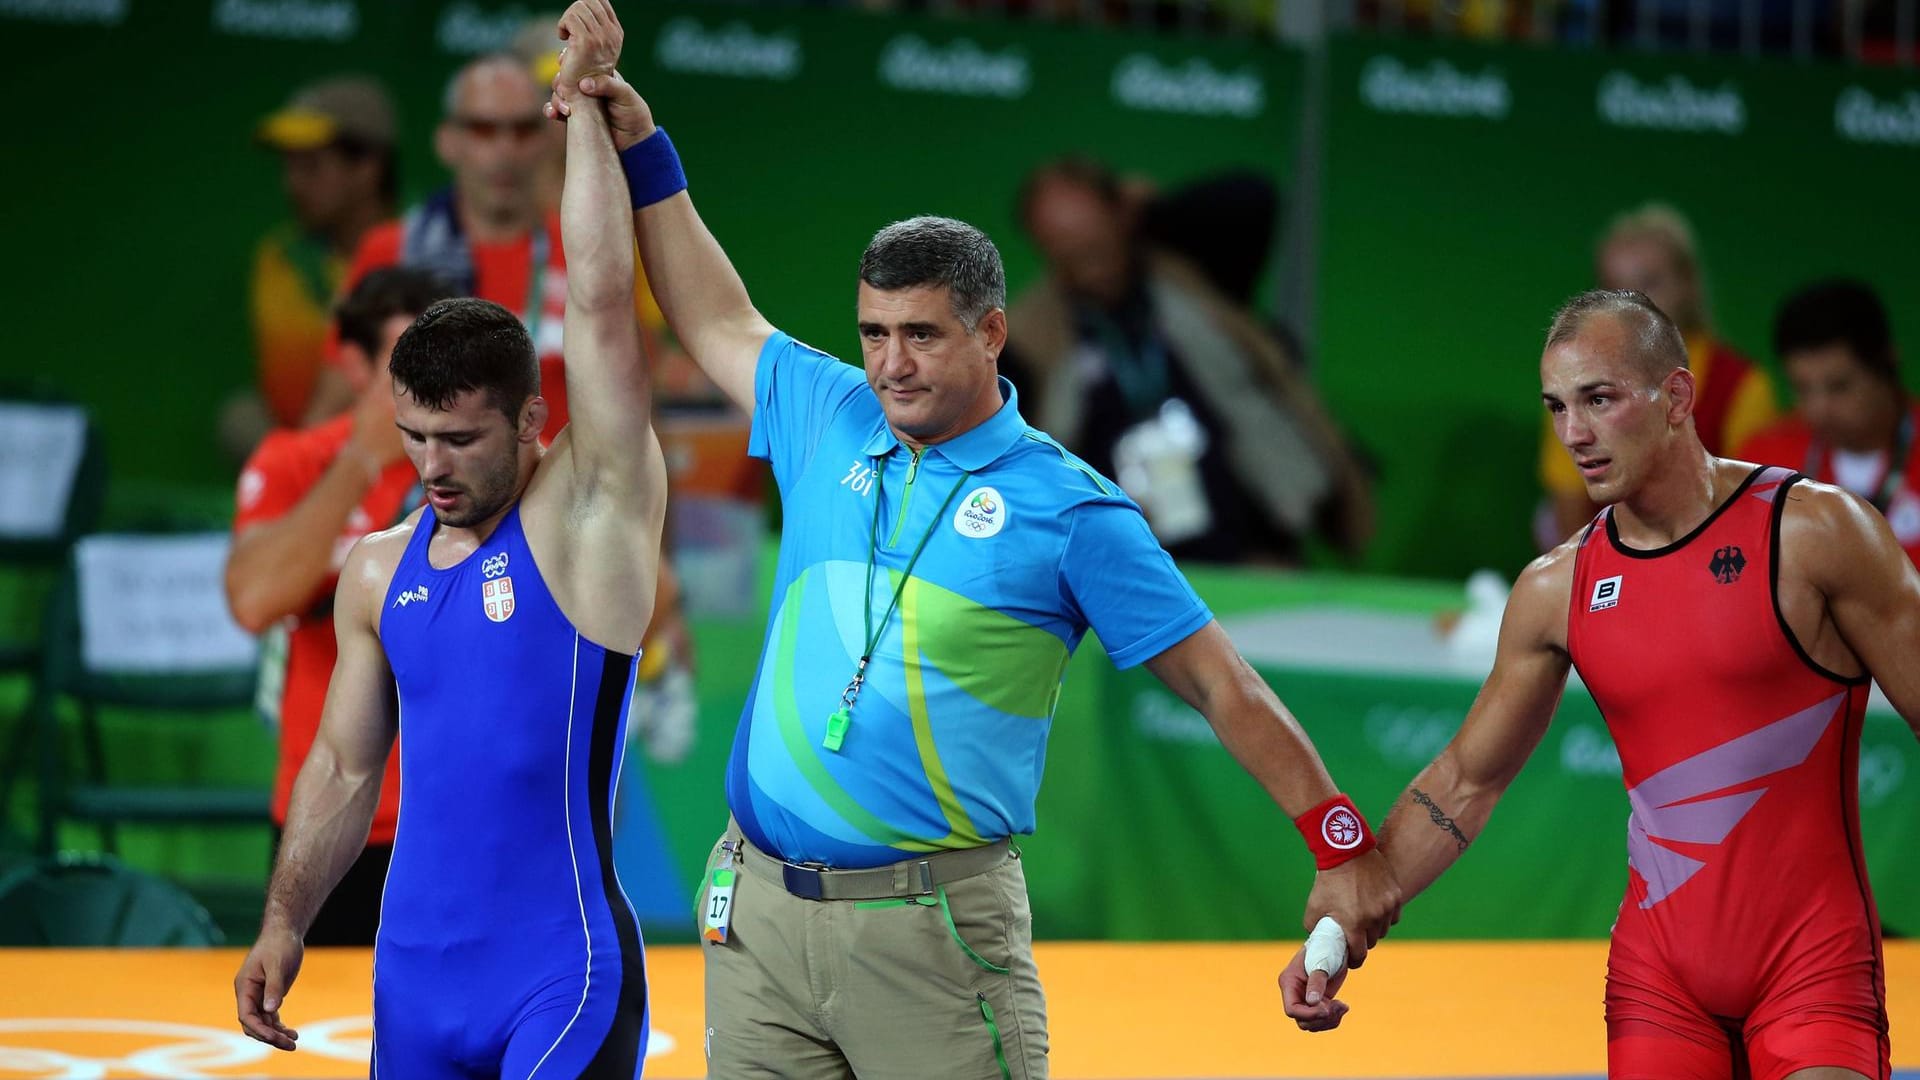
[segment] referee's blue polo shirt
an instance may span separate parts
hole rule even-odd
[[[1013,386],[1001,379],[1002,407],[984,424],[915,455],[894,437],[862,372],[776,331],[758,358],[750,452],[770,463],[783,500],[785,523],[762,658],[733,744],[727,783],[729,807],[754,845],[793,861],[862,868],[1032,832],[1050,724],[1069,656],[1090,626],[1122,669],[1142,663],[1201,629],[1212,617],[1154,537],[1136,505],[1116,487],[1020,416]],[[869,625],[880,633],[840,748],[825,746],[827,727],[863,653]],[[891,617],[885,617],[908,562],[925,541]]]

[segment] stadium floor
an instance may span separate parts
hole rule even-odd
[[[1395,942],[1354,977],[1346,995],[1354,1007],[1341,1031],[1309,1037],[1283,1018],[1273,979],[1291,948],[1269,944],[1041,944],[1037,958],[1049,992],[1053,1075],[1060,1080],[1375,1078],[1379,1080],[1434,1080],[1598,1077],[1605,1068],[1600,996],[1606,946],[1599,942],[1487,943]],[[241,951],[0,951],[0,1077],[365,1077],[371,954],[360,950],[314,950],[283,1013],[302,1033],[302,1050],[284,1055],[242,1037],[232,1019],[231,982]],[[646,1075],[665,1078],[702,1077],[700,963],[697,946],[671,946],[649,952],[656,1035]],[[1889,1006],[1897,1080],[1920,1079],[1920,942],[1897,942],[1887,947]]]

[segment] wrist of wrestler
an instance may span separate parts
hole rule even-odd
[[[1293,819],[1293,823],[1314,856],[1317,869],[1323,871],[1335,868],[1374,850],[1376,846],[1375,835],[1365,819],[1346,795],[1336,794]]]
[[[656,126],[651,133],[618,154],[629,189],[633,209],[637,211],[665,200],[687,189],[688,184],[677,153],[664,128]]]
[[[612,67],[592,68],[576,71],[565,71],[563,62],[563,69],[555,75],[550,86],[551,93],[554,99],[565,104],[569,112],[593,97],[581,88],[581,84],[590,79],[614,76],[616,72]]]
[[[263,912],[260,937],[264,938],[273,935],[283,935],[302,942],[311,920],[311,916],[303,920],[296,913],[289,910],[286,905],[278,900],[270,899]]]

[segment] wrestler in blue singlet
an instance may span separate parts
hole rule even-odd
[[[639,929],[613,869],[610,806],[620,767],[636,657],[610,651],[580,636],[548,592],[526,542],[517,504],[471,556],[444,570],[430,566],[428,551],[437,520],[424,508],[385,598],[378,629],[396,680],[399,701],[402,805],[374,956],[374,1080],[625,1078],[638,1076],[647,1038],[647,999]]]

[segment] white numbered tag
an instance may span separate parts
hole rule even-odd
[[[727,845],[723,849],[721,861],[711,872],[703,913],[704,926],[702,936],[705,941],[723,944],[727,941],[731,918],[733,897],[737,874],[734,868],[734,858],[731,846]]]

